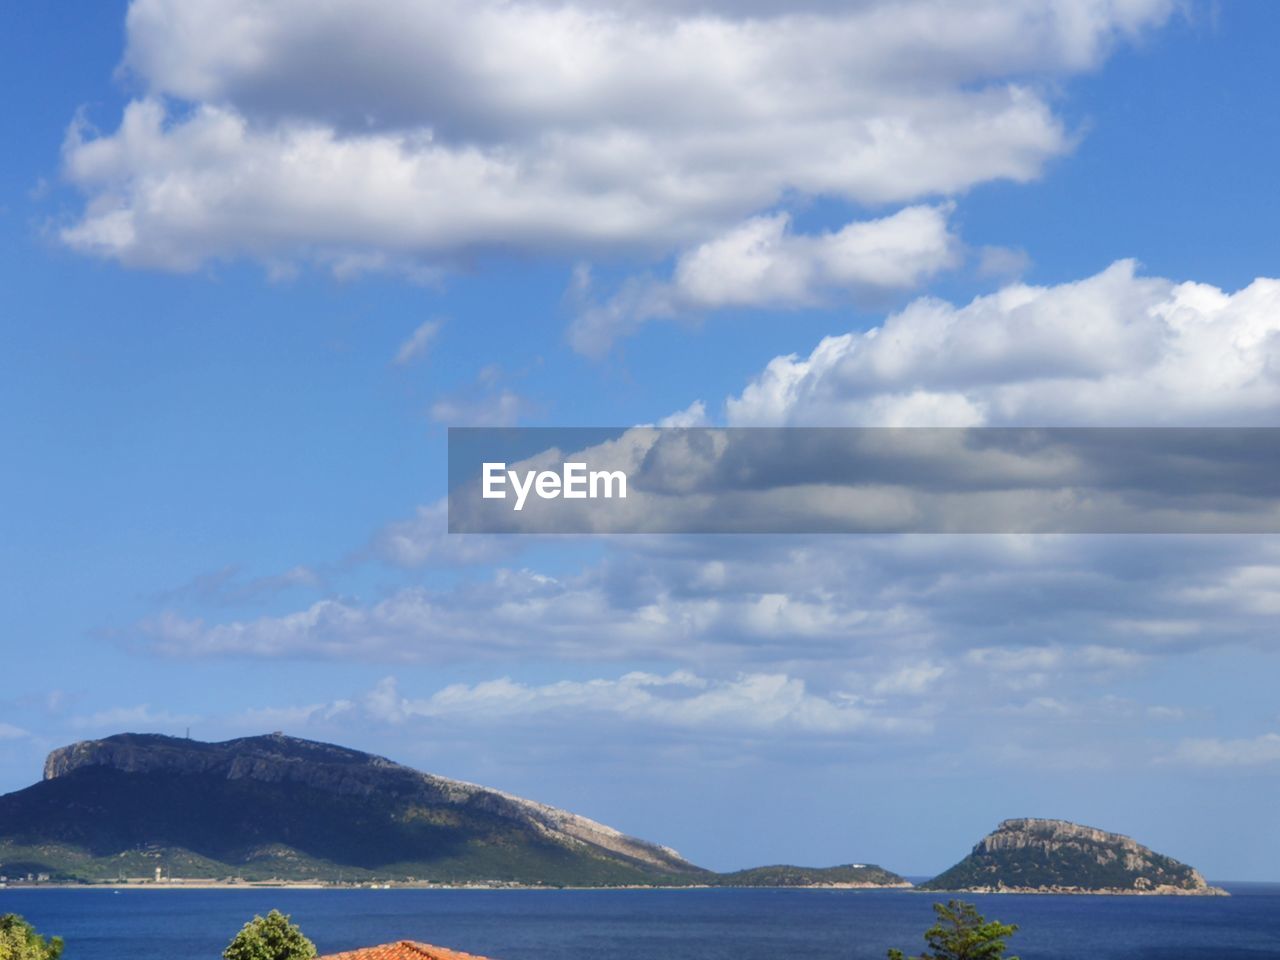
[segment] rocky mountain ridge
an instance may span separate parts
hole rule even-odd
[[[44,782],[65,778],[88,768],[106,768],[125,773],[212,777],[272,784],[295,784],[324,793],[351,798],[383,797],[404,802],[463,807],[530,826],[552,842],[583,846],[631,860],[654,869],[678,874],[700,871],[671,848],[641,840],[583,816],[486,787],[415,770],[382,757],[350,749],[276,734],[213,743],[155,735],[123,734],[99,740],[84,741],[51,751],[44,765]]]

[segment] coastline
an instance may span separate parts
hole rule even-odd
[[[1223,888],[1211,886],[1205,889],[1197,889],[1191,890],[1171,887],[1145,890],[1122,888],[1109,888],[1091,889],[1076,887],[997,887],[965,888],[949,890],[917,889],[921,893],[944,895],[959,894],[1000,895],[1013,894],[1036,895],[1103,896],[1127,896],[1150,897],[1170,896],[1177,897],[1228,897],[1232,895]]]
[[[412,890],[467,891],[669,891],[704,890],[899,891],[938,896],[968,895],[1107,896],[1134,897],[1231,897],[1231,892],[1213,885],[1203,890],[1168,889],[1140,890],[1118,888],[1090,889],[1075,887],[994,887],[947,890],[924,889],[909,882],[896,884],[840,883],[796,885],[644,884],[605,886],[544,885],[497,882],[446,883],[420,882],[353,883],[275,880],[259,881],[225,881],[192,879],[169,881],[115,881],[16,883],[0,884],[0,889],[20,890],[55,889],[132,891],[157,890],[237,891],[271,889],[297,890]]]
[[[646,884],[591,886],[528,884],[497,882],[448,883],[420,882],[354,883],[272,880],[266,881],[225,881],[192,879],[169,881],[109,881],[16,883],[0,884],[0,889],[34,890],[39,889],[112,890],[229,890],[279,889],[302,890],[451,890],[496,891],[507,890],[540,891],[571,890],[580,891],[603,890],[661,890],[666,891],[699,890],[911,890],[916,887],[909,882],[898,884],[844,883],[769,886],[763,885],[685,884],[674,885]]]

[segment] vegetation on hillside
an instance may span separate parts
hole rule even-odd
[[[817,868],[788,865],[778,865],[753,868],[719,875],[711,882],[720,886],[749,887],[799,887],[833,885],[901,885],[907,883],[903,877],[875,865],[854,865],[850,864],[826,868]]]
[[[651,866],[552,841],[530,826],[472,804],[407,802],[393,793],[349,796],[296,784],[165,772],[128,773],[106,767],[87,767],[0,798],[0,862],[10,874],[47,873],[54,879],[99,880],[152,876],[158,866],[166,876],[215,879],[318,881],[418,880],[451,883],[478,881],[608,886],[674,880]]]
[[[1193,868],[1174,859],[1155,852],[1126,837],[1064,821],[1025,819],[1005,821],[957,864],[921,886],[925,890],[1048,889],[1143,892],[1160,888],[1194,892],[1213,892]]]

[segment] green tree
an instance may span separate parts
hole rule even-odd
[[[20,916],[15,914],[0,915],[0,960],[58,960],[63,951],[63,940],[59,937],[54,937],[47,940],[38,934],[34,927]]]
[[[224,960],[311,960],[317,953],[315,945],[303,935],[298,926],[290,922],[290,917],[273,909],[266,917],[257,916],[243,927],[222,953]]]
[[[1020,960],[1016,957],[1006,958],[1006,939],[1017,931],[1017,926],[996,921],[986,921],[973,904],[951,899],[947,904],[933,904],[938,919],[924,934],[929,952],[908,959],[901,950],[891,949],[888,953],[889,960]]]

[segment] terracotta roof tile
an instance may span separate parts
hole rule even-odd
[[[335,954],[326,955],[316,960],[487,960],[485,958],[470,954],[412,941],[400,941],[400,942],[371,947]]]

